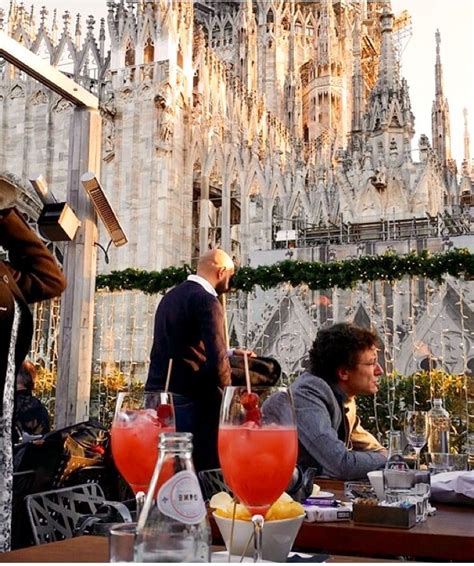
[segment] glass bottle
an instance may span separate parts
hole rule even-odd
[[[388,450],[387,459],[386,463],[385,468],[390,469],[406,469],[407,465],[404,460],[403,456],[402,445],[401,432],[399,431],[391,430],[387,433],[388,437]]]
[[[428,412],[430,427],[430,431],[428,441],[428,447],[429,453],[449,453],[450,418],[448,411],[443,406],[442,400],[436,397],[433,401],[433,408]]]
[[[150,484],[143,508],[138,520],[134,560],[140,562],[210,562],[210,531],[205,504],[192,461],[192,433],[167,432],[160,435],[159,446],[159,457]]]

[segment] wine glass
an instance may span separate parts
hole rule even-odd
[[[149,485],[158,456],[158,440],[161,432],[175,432],[175,421],[174,408],[171,394],[163,392],[128,392],[118,393],[115,413],[111,429],[111,437],[112,455],[117,468],[136,495],[140,492],[147,493]],[[173,475],[171,470],[169,476]]]
[[[409,443],[414,449],[416,453],[416,469],[420,470],[420,454],[421,450],[426,443],[428,438],[429,430],[428,413],[425,411],[410,411],[406,411],[404,429],[405,435]]]
[[[262,560],[262,530],[265,516],[271,506],[285,490],[289,483],[296,465],[298,442],[294,408],[290,391],[280,387],[254,387],[250,393],[245,387],[229,386],[225,388],[221,407],[218,442],[218,453],[224,479],[234,495],[251,511],[254,530],[254,562]]]

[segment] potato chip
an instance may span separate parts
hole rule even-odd
[[[317,496],[320,491],[320,486],[316,484],[313,484],[313,487],[312,492],[310,497],[317,497]]]
[[[209,502],[209,506],[214,509],[219,509],[226,510],[232,503],[232,497],[226,492],[221,492],[214,494],[211,498]]]
[[[280,520],[300,516],[304,514],[304,509],[302,505],[292,499],[285,491],[270,508],[265,518],[265,521]],[[215,514],[222,517],[231,519],[234,511],[234,505],[233,500],[230,495],[224,492],[220,492],[212,497],[209,503],[210,507],[215,509]],[[237,520],[251,521],[251,514],[245,506],[240,503],[236,505],[235,514]]]
[[[251,515],[247,508],[241,504],[236,504],[235,519],[238,520],[251,521]],[[233,513],[233,504],[230,504],[226,509],[218,508],[215,509],[215,514],[222,517],[232,519]]]
[[[286,519],[294,517],[303,515],[305,511],[302,505],[294,500],[290,502],[277,502],[271,506],[265,518],[266,521],[279,520]]]

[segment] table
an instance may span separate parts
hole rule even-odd
[[[107,537],[103,537],[84,535],[84,536],[22,549],[0,554],[0,562],[17,563],[31,562],[32,563],[50,563],[55,562],[59,563],[76,562],[80,563],[101,562],[108,562],[108,541]],[[331,556],[327,562],[336,563],[358,562],[367,563],[381,561],[368,558],[356,558],[345,556]]]
[[[426,522],[417,525],[410,529],[402,529],[372,526],[358,526],[351,521],[328,523],[303,523],[296,539],[294,547],[303,551],[324,551],[330,554],[361,555],[388,557],[404,556],[420,559],[432,559],[462,561],[474,561],[474,508],[434,503],[437,510],[436,515],[428,518]],[[343,483],[332,480],[321,480],[314,480],[322,489],[334,492],[338,498],[343,498]]]

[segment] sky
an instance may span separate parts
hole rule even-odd
[[[467,107],[471,145],[471,157],[474,155],[474,0],[392,0],[393,11],[397,14],[406,9],[412,15],[412,35],[404,44],[401,73],[408,81],[413,112],[415,116],[415,128],[414,147],[422,133],[427,134],[431,140],[431,110],[435,89],[435,33],[438,28],[441,34],[441,55],[443,66],[445,94],[448,98],[451,120],[452,153],[459,167],[464,156],[463,142],[464,130],[463,108]],[[106,0],[24,0],[24,6],[35,5],[37,15],[41,6],[45,6],[52,12],[55,7],[60,15],[66,8],[73,14],[80,13],[84,16],[92,14],[98,19],[107,15]],[[8,11],[9,0],[0,0],[0,6]]]

